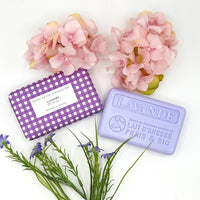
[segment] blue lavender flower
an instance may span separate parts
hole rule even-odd
[[[2,133],[0,136],[0,148],[3,148],[5,144],[10,144],[10,142],[6,139],[10,136],[7,135],[5,136],[4,137]]]
[[[102,148],[101,150],[98,146],[94,146],[96,147],[91,148],[89,152],[90,153],[95,152],[96,153],[100,153],[100,152],[104,150]]]
[[[53,142],[53,139],[52,139],[55,134],[56,133],[52,133],[48,135],[45,140],[45,146],[47,146],[47,143],[50,142],[50,143]]]
[[[42,150],[42,146],[40,142],[39,141],[33,149],[30,156],[30,160],[32,157],[33,159],[35,155],[39,154]]]
[[[86,147],[91,146],[91,142],[88,142],[88,143],[80,145],[77,146],[80,147],[84,147],[82,148]]]
[[[106,153],[101,155],[101,157],[105,158],[104,159],[112,157],[115,153],[116,152],[112,152],[110,153]]]

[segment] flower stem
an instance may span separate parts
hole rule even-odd
[[[110,196],[109,200],[112,200],[119,188],[124,179],[131,169],[132,169],[142,156],[149,147],[150,146],[152,142],[151,142],[139,156],[135,161],[125,173],[121,179],[115,191],[111,197]]]
[[[55,142],[52,142],[52,144],[55,148],[56,151],[62,155],[61,158],[66,161],[69,166],[69,168],[73,170],[73,174],[77,179],[80,186],[82,190],[81,192],[77,187],[75,187],[74,185],[68,178],[67,181],[68,182],[72,183],[68,186],[71,186],[79,195],[85,199],[86,199],[86,194],[85,190],[83,186],[83,184],[81,180],[78,175],[77,171],[74,167],[71,161],[67,156],[66,158],[66,154],[59,148],[58,147]]]

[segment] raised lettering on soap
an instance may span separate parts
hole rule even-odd
[[[113,106],[114,107],[131,112],[157,119],[163,121],[164,121],[175,124],[178,122],[179,116],[180,115],[178,111],[162,106],[151,103],[137,99],[128,97],[124,95],[116,94],[114,97],[112,104]]]

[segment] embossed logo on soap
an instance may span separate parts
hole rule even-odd
[[[128,97],[124,95],[116,94],[114,97],[112,104],[113,106],[114,107],[130,112],[139,114],[153,118],[163,121],[175,124],[178,122],[179,117],[180,113],[176,110],[162,106],[158,105],[145,101],[140,100],[133,98]]]
[[[111,130],[115,132],[119,132],[123,130],[126,126],[126,122],[124,118],[123,117],[119,115],[116,115],[112,117],[111,118],[109,122],[109,126]]]

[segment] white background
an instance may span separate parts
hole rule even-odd
[[[186,108],[187,114],[177,147],[175,154],[170,156],[165,155],[151,151],[146,152],[134,169],[130,172],[116,195],[115,199],[120,200],[129,199],[148,200],[200,200],[200,133],[199,129],[200,117],[200,69],[199,65],[200,52],[199,48],[200,42],[200,30],[199,22],[200,16],[198,0],[140,0],[138,1],[130,0],[33,0],[0,0],[0,105],[0,133],[8,134],[14,149],[20,151],[29,156],[32,148],[36,142],[44,140],[42,138],[36,141],[28,142],[23,135],[9,104],[7,96],[12,91],[49,75],[47,72],[30,70],[28,64],[24,59],[23,55],[27,48],[26,41],[35,34],[38,34],[40,29],[49,21],[56,20],[62,24],[68,15],[74,13],[79,13],[86,18],[92,18],[96,23],[100,32],[104,34],[109,44],[110,49],[114,48],[110,32],[112,26],[124,29],[130,18],[135,16],[140,12],[144,10],[164,12],[169,21],[172,22],[179,43],[177,47],[178,55],[175,61],[165,73],[165,78],[156,92],[151,97],[157,99],[180,105]],[[13,199],[30,200],[56,199],[55,197],[42,186],[38,182],[34,175],[29,171],[24,171],[20,165],[6,158],[6,153],[2,150],[0,153],[0,199],[15,200]],[[91,77],[103,103],[111,86],[111,82],[112,72],[107,73],[104,69],[111,64],[106,57],[103,57],[97,66],[90,71]],[[57,143],[63,145],[72,156],[72,159],[77,163],[81,162],[80,167],[81,175],[86,182],[88,181],[87,170],[81,152],[77,147],[77,143],[65,128],[57,131],[56,139]],[[142,151],[142,148],[134,146],[126,145],[115,161],[112,173],[112,177],[118,182],[123,173]],[[100,120],[101,113],[96,115],[88,118],[69,126],[79,136],[81,130],[94,140],[94,119]],[[119,143],[119,142],[100,137],[100,146],[107,151],[112,151]],[[72,200],[77,200],[81,199],[69,190],[68,193]]]

